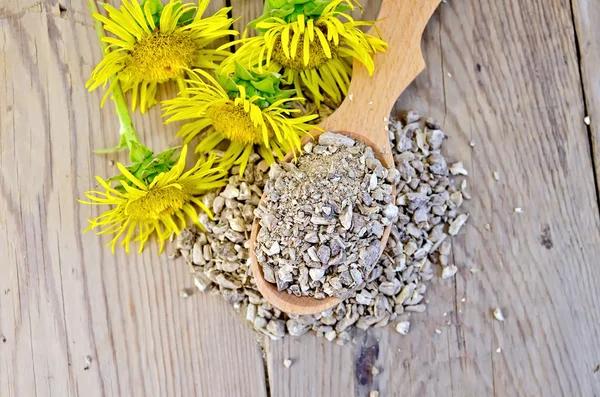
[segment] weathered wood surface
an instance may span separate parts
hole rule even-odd
[[[445,287],[435,288],[429,298],[448,300],[452,305],[453,326],[444,330],[447,340],[434,342],[435,350],[445,352],[434,360],[443,363],[430,370],[431,364],[425,364],[429,376],[449,379],[448,386],[454,395],[544,396],[555,395],[600,395],[598,374],[594,372],[600,352],[594,348],[594,336],[599,330],[598,265],[598,206],[586,127],[583,122],[584,108],[575,42],[569,1],[507,1],[464,4],[459,8],[441,7],[440,32],[436,41],[439,51],[435,53],[437,77],[423,76],[428,82],[416,86],[415,95],[400,100],[403,106],[420,101],[424,110],[431,109],[452,135],[446,152],[463,160],[471,172],[469,180],[472,196],[470,226],[461,237],[455,239],[454,256],[457,263],[483,270],[472,275],[465,267],[450,291]],[[438,383],[423,379],[421,386],[426,393],[450,394]],[[495,307],[501,307],[508,317],[504,323],[493,321],[490,312]],[[499,183],[491,177],[494,170],[500,173]],[[514,207],[523,207],[523,214],[513,212]],[[429,92],[430,97],[420,97],[419,92]],[[483,227],[487,222],[492,226],[489,232]],[[471,140],[477,145],[473,149],[468,145]]]
[[[98,210],[77,205],[76,199],[94,183],[92,176],[115,172],[107,161],[125,158],[93,156],[89,150],[116,144],[117,120],[110,105],[98,110],[101,93],[87,94],[82,85],[101,56],[84,0],[58,2],[0,0],[0,287],[0,397],[51,396],[363,396],[376,389],[384,396],[600,396],[600,372],[593,373],[600,360],[600,297],[600,224],[590,136],[583,120],[586,110],[592,121],[591,137],[595,139],[594,121],[600,120],[598,101],[598,53],[597,0],[538,0],[505,2],[470,0],[442,5],[427,28],[423,48],[428,68],[399,100],[398,109],[417,108],[441,120],[450,136],[445,149],[450,157],[463,160],[469,171],[471,224],[454,241],[454,257],[461,270],[455,281],[434,280],[428,289],[428,312],[412,318],[411,332],[404,338],[387,328],[356,334],[356,344],[341,347],[312,336],[275,342],[263,339],[265,362],[254,336],[219,297],[195,294],[187,300],[179,298],[179,289],[192,285],[185,265],[158,256],[153,246],[140,256],[108,253],[102,246],[106,239],[79,232]],[[135,117],[144,141],[158,151],[178,141],[172,136],[176,126],[162,126],[156,106],[146,117]],[[236,15],[249,19],[261,12],[260,0],[231,0]],[[502,324],[493,319],[490,311],[499,305],[508,318]],[[377,1],[370,1],[364,12],[372,19],[377,13]],[[295,361],[289,370],[281,364],[286,357]],[[370,374],[371,364],[381,371],[376,377]],[[499,183],[492,178],[492,171],[500,172]],[[514,207],[523,207],[523,214],[515,214]],[[93,358],[87,370],[85,357]]]
[[[580,61],[581,78],[584,90],[586,110],[586,116],[590,118],[589,131],[593,154],[595,171],[597,176],[600,172],[600,115],[600,71],[600,28],[598,28],[598,21],[600,21],[600,1],[596,0],[578,0],[572,2],[573,12],[573,17],[575,25],[578,48],[578,54]],[[596,187],[600,196],[600,186],[596,180]]]
[[[118,141],[118,122],[111,103],[99,110],[100,92],[87,94],[84,84],[101,55],[86,3],[80,0],[62,4],[67,10],[61,12],[56,2],[33,3],[6,1],[0,2],[0,86],[1,132],[0,139],[0,397],[80,396],[263,396],[267,395],[261,350],[253,336],[219,297],[197,294],[187,300],[179,298],[179,289],[194,286],[187,269],[151,247],[141,255],[110,254],[103,246],[107,241],[90,233],[81,235],[87,218],[97,215],[98,209],[80,205],[76,201],[84,191],[96,185],[92,175],[111,175],[117,168],[108,164],[110,159],[125,161],[125,156],[98,156],[91,153],[91,149],[112,146]],[[174,137],[175,127],[161,125],[159,108],[155,106],[146,118],[136,114],[135,122],[144,142],[159,151],[178,142]],[[87,369],[86,356],[93,360]]]

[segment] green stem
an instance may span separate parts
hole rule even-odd
[[[110,80],[110,85],[112,88],[112,98],[114,102],[120,123],[121,144],[125,143],[131,152],[132,150],[132,143],[140,143],[140,142],[133,124],[123,92],[120,83],[114,75]],[[102,22],[95,18],[93,18],[96,32],[102,51],[103,56],[105,55],[108,49],[108,45],[102,40],[106,35]],[[99,12],[96,0],[87,0],[90,10],[92,15]]]
[[[271,9],[269,5],[269,4],[268,0],[265,0],[264,3],[263,11],[263,15],[267,15],[267,14]]]

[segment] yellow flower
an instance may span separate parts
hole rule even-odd
[[[214,78],[204,71],[197,70],[209,83],[202,81],[199,76],[187,81],[188,87],[184,94],[174,99],[165,101],[165,116],[170,116],[166,123],[182,120],[192,120],[182,126],[178,134],[184,138],[185,144],[206,128],[206,134],[195,150],[199,153],[209,153],[223,141],[229,141],[229,146],[223,155],[220,163],[225,169],[238,164],[242,175],[256,144],[261,155],[270,164],[275,161],[274,154],[280,159],[294,149],[300,150],[301,143],[300,138],[317,127],[306,123],[315,119],[318,115],[308,115],[296,117],[290,116],[301,111],[297,109],[291,109],[283,106],[288,102],[300,99],[298,98],[281,98],[265,107],[257,105],[264,102],[264,98],[258,95],[247,98],[246,89],[242,84],[235,87],[239,95],[231,99],[227,92]]]
[[[238,33],[229,29],[233,21],[228,16],[229,8],[223,8],[211,17],[201,18],[210,0],[201,0],[197,6],[177,0],[172,0],[163,7],[159,0],[146,0],[140,5],[137,0],[123,0],[121,6],[118,10],[107,4],[102,4],[108,13],[108,18],[95,12],[94,17],[104,24],[104,29],[114,34],[117,37],[105,37],[101,40],[109,44],[103,59],[94,70],[86,86],[90,91],[95,89],[101,85],[105,86],[115,74],[121,83],[124,91],[132,91],[132,110],[136,109],[138,100],[142,114],[157,102],[155,98],[158,84],[171,80],[177,80],[181,90],[185,71],[194,67],[214,69],[230,52],[204,48],[210,43],[220,38]],[[111,90],[110,87],[102,102],[103,104]]]
[[[347,93],[350,82],[353,58],[359,60],[368,70],[371,75],[375,69],[372,54],[386,50],[387,45],[384,41],[361,31],[360,26],[375,26],[373,21],[357,21],[339,9],[354,9],[352,0],[333,0],[323,8],[319,15],[306,16],[302,14],[293,14],[293,20],[288,20],[273,16],[266,16],[256,21],[253,26],[260,32],[260,36],[242,39],[243,45],[235,54],[224,61],[223,70],[227,72],[233,69],[235,61],[250,68],[256,68],[260,71],[265,68],[270,71],[280,71],[284,81],[295,86],[300,94],[302,87],[306,87],[318,105],[324,98],[323,93],[329,95],[333,101],[339,104]]]
[[[113,207],[96,218],[88,220],[90,226],[84,231],[100,229],[99,234],[115,235],[107,245],[111,246],[113,254],[119,239],[128,254],[131,240],[139,242],[139,253],[143,250],[145,244],[151,235],[156,233],[160,246],[160,253],[164,248],[164,243],[172,233],[177,234],[186,227],[186,215],[197,225],[202,227],[198,220],[198,208],[206,212],[212,218],[211,212],[198,197],[201,193],[226,185],[223,177],[226,172],[222,169],[213,167],[213,159],[203,162],[199,161],[188,171],[184,172],[187,149],[185,145],[177,162],[170,170],[158,173],[151,181],[134,176],[124,165],[118,164],[121,174],[118,187],[112,187],[110,182],[97,176],[96,179],[104,191],[89,191],[84,194],[90,201],[79,201],[84,204],[107,205]]]

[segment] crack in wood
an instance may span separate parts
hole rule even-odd
[[[580,34],[577,30],[577,25],[574,2],[578,0],[569,0],[572,22],[573,37],[575,44],[579,76],[581,87],[581,93],[583,101],[583,111],[585,116],[589,116],[588,105],[588,95],[584,78],[585,74],[583,68],[582,51],[579,34]],[[598,173],[600,169],[600,149],[597,145],[596,139],[592,129],[591,125],[586,125],[586,129],[589,143],[590,155],[594,179],[594,183],[596,192],[596,201],[598,213],[600,214],[600,185]],[[600,115],[597,115],[598,119],[600,119]]]

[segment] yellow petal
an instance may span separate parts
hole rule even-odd
[[[126,169],[121,163],[117,163],[118,168],[124,176],[136,186],[142,190],[144,191],[147,190],[147,186],[144,184]]]

